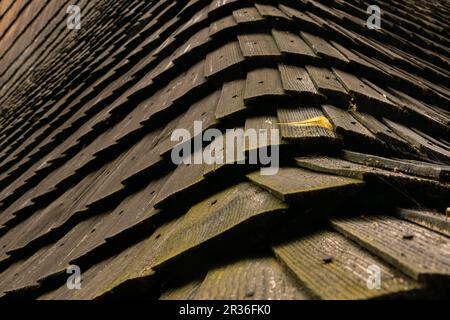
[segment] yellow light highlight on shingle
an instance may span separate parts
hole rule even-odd
[[[332,125],[326,117],[322,116],[318,116],[318,117],[311,118],[303,121],[284,123],[277,123],[280,125],[304,126],[319,126],[325,128],[329,130],[333,130],[333,126]]]

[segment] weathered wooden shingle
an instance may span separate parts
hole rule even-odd
[[[322,102],[324,98],[317,90],[309,75],[305,69],[300,67],[283,64],[279,64],[278,68],[280,72],[284,90],[288,93],[301,99],[307,100],[312,105]]]
[[[368,253],[342,235],[331,231],[321,231],[279,244],[274,246],[274,251],[277,256],[296,277],[317,297],[324,299],[365,299],[400,294],[418,289],[419,284],[408,278],[375,256]],[[374,290],[368,286],[368,270],[375,265],[381,277],[380,287]]]
[[[250,258],[219,267],[210,271],[195,293],[194,299],[207,300],[264,300],[268,299],[273,300],[301,300],[308,299],[308,295],[301,291],[296,283],[277,262],[273,257],[259,257],[257,258]],[[217,290],[218,286],[224,290]],[[270,290],[266,289],[270,286]]]
[[[212,37],[217,37],[220,33],[224,32],[228,32],[238,25],[232,15],[223,18],[210,24],[209,32],[209,36]]]
[[[272,32],[273,37],[281,53],[299,60],[304,63],[313,61],[318,59],[318,58],[309,46],[304,42],[300,36],[292,32],[273,29]]]
[[[257,33],[259,34],[250,34],[238,35],[239,44],[245,58],[257,58],[259,57],[274,58],[280,56],[280,52],[272,36],[269,34]]]
[[[356,190],[363,185],[362,181],[354,179],[318,173],[297,168],[285,167],[287,168],[280,168],[277,174],[273,175],[261,175],[258,171],[246,176],[253,182],[272,193],[277,197],[284,201],[302,201],[303,203],[309,199],[317,199],[322,194],[326,195],[334,192],[338,192],[342,195],[345,191],[352,190]]]
[[[330,120],[337,134],[342,136],[346,146],[353,146],[367,150],[371,149],[372,151],[383,150],[387,148],[381,140],[380,140],[359,122],[346,110],[341,109],[331,105],[323,105],[322,108],[325,114]]]
[[[249,219],[255,217],[281,211],[288,207],[283,203],[268,193],[249,183],[242,183],[229,189],[227,189],[193,206],[180,221],[177,228],[175,228],[168,239],[163,245],[157,256],[154,266],[157,267],[164,263],[188,250],[190,250],[215,237],[228,231]]]
[[[404,220],[412,222],[436,232],[440,233],[446,236],[450,236],[450,222],[446,215],[440,213],[427,210],[397,208],[396,215],[400,218]]]
[[[240,48],[238,42],[230,42],[208,54],[206,58],[205,67],[205,76],[209,77],[217,73],[239,64],[244,61],[244,58]]]
[[[272,97],[281,97],[285,95],[285,91],[283,89],[281,77],[278,69],[272,68],[261,68],[248,72],[247,77],[245,88],[244,101],[249,103],[253,100],[257,98]]]
[[[323,142],[327,141],[330,142],[338,139],[337,138],[329,122],[328,118],[326,118],[320,108],[312,107],[298,107],[294,108],[277,109],[277,113],[282,137],[286,139],[299,140],[312,140],[316,139]]]
[[[258,23],[259,22],[265,21],[265,19],[263,18],[255,7],[246,7],[241,9],[233,11],[233,16],[237,23],[242,24]]]
[[[449,181],[450,177],[450,166],[438,165],[434,163],[430,163],[418,161],[406,160],[392,159],[373,155],[365,154],[344,150],[343,155],[344,159],[357,163],[390,170],[393,171],[398,171],[413,175],[444,181]]]
[[[395,114],[401,111],[399,107],[390,101],[385,97],[364,83],[359,79],[355,76],[351,74],[337,69],[333,69],[333,70],[337,77],[345,87],[354,97],[356,99],[355,104],[359,111],[365,111],[375,115],[382,115],[388,113]]]
[[[349,63],[348,59],[345,57],[337,50],[330,44],[325,40],[319,37],[306,32],[300,32],[302,37],[308,44],[312,48],[315,53],[322,57],[339,61],[342,64]]]
[[[281,10],[274,6],[267,4],[262,4],[256,3],[255,6],[258,11],[264,18],[269,19],[290,20],[290,18],[284,13]]]
[[[422,280],[440,279],[448,281],[450,274],[450,240],[446,237],[411,223],[399,220],[393,217],[383,216],[378,217],[370,217],[332,220],[332,223],[335,228],[373,253],[381,257],[402,271],[415,279]]]
[[[246,83],[245,79],[240,79],[227,82],[223,84],[221,93],[220,98],[218,102],[215,114],[217,119],[224,118],[240,112],[246,109],[244,102],[245,83]]]
[[[332,71],[325,68],[311,66],[307,64],[306,69],[319,92],[323,94],[328,98],[328,102],[341,105],[341,106],[348,107],[350,99],[349,95],[346,90],[335,76]]]
[[[449,151],[450,98],[447,23],[448,9],[442,2],[418,0],[413,3],[392,2],[383,12],[382,30],[367,30],[367,4],[360,1],[280,1],[194,0],[178,1],[102,0],[78,1],[83,13],[83,27],[76,32],[66,28],[64,16],[54,14],[67,1],[50,0],[47,7],[38,2],[0,6],[1,25],[0,152],[0,298],[80,299],[133,297],[157,299],[358,299],[442,296],[449,285],[448,237]],[[177,147],[170,138],[177,128],[206,140],[196,139],[193,163],[179,163],[170,151]],[[65,273],[68,265],[79,265],[82,270],[82,290],[68,290]],[[370,290],[367,285],[368,270],[376,264],[381,272],[380,289]],[[252,163],[253,155],[272,155],[270,176],[266,163]],[[193,130],[194,121],[202,120],[202,132]],[[235,142],[236,133],[245,135],[245,143]],[[336,230],[330,232],[329,215]]]

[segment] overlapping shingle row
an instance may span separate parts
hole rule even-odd
[[[61,31],[56,23],[48,37],[66,34],[63,40],[41,43],[35,51],[43,53],[25,82],[12,77],[5,80],[8,88],[0,99],[4,111],[0,123],[0,295],[5,298],[88,299],[103,297],[142,297],[172,299],[363,299],[385,297],[443,296],[448,289],[450,266],[449,222],[445,217],[449,191],[449,94],[448,6],[437,2],[375,1],[382,9],[382,30],[367,29],[367,1],[251,1],[239,0],[121,1],[96,1],[88,2],[80,31]],[[229,128],[279,130],[281,141],[268,140],[263,147],[279,144],[281,167],[276,175],[262,176],[257,166],[229,160],[219,164],[174,164],[170,153],[177,144],[170,138],[175,129],[186,129],[195,140],[194,121],[202,121],[203,129],[219,129],[225,138]],[[68,265],[78,265],[82,271],[82,290],[70,290],[66,285]],[[376,265],[381,273],[381,290],[373,290],[367,285],[368,269]],[[239,151],[249,156],[253,149],[244,143]]]

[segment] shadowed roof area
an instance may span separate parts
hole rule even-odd
[[[450,285],[450,126],[450,5],[449,1],[403,0],[286,0],[282,1],[210,0],[112,0],[77,1],[82,14],[80,30],[69,30],[66,25],[68,1],[0,1],[0,299],[58,299],[137,298],[164,299],[352,299],[448,297]],[[264,130],[264,144],[235,144],[232,151],[248,159],[258,151],[279,150],[280,169],[273,175],[263,175],[259,165],[226,157],[224,163],[174,164],[170,156],[178,144],[170,138],[176,128],[190,133],[192,141],[208,129],[215,129],[226,142],[231,129]],[[71,290],[67,285],[67,268],[73,264],[81,268],[81,290]],[[369,29],[366,25],[368,5],[381,7],[381,29]],[[230,146],[219,139],[205,142],[194,152],[198,155]],[[196,132],[194,121],[202,121],[202,132]],[[270,135],[276,131],[280,136],[279,142]],[[374,272],[381,280],[372,282]]]

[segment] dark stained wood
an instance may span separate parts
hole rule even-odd
[[[341,109],[331,105],[323,105],[322,109],[325,114],[330,120],[337,134],[343,137],[344,145],[348,147],[352,147],[361,148],[374,151],[379,150],[383,150],[387,148],[381,140],[380,140],[365,127],[360,123],[346,110]]]
[[[206,27],[195,33],[187,42],[182,45],[173,53],[172,60],[174,64],[182,64],[184,59],[195,53],[199,49],[207,45],[211,39],[209,38],[210,32],[210,28]],[[212,29],[212,24],[211,27]]]
[[[392,150],[397,153],[408,155],[409,157],[413,156],[421,156],[420,151],[414,146],[409,143],[401,137],[396,134],[389,128],[377,119],[371,115],[366,113],[358,112],[359,111],[351,113],[356,119],[374,134],[388,146]]]
[[[297,168],[285,167],[287,168],[280,168],[277,174],[273,175],[262,175],[258,172],[247,175],[250,180],[259,186],[267,190],[281,200],[289,202],[294,201],[302,201],[303,204],[310,199],[316,199],[315,197],[325,196],[333,192],[337,192],[341,195],[349,191],[355,191],[363,185],[363,181],[342,177],[318,173]]]
[[[281,133],[283,138],[291,140],[312,140],[316,139],[323,142],[332,142],[338,139],[337,138],[332,128],[326,128],[320,124],[323,120],[326,124],[327,118],[320,118],[325,117],[320,108],[310,107],[298,107],[296,108],[283,109],[279,108],[277,111],[278,118],[280,123]],[[322,120],[317,122],[307,122],[315,119]],[[303,124],[297,124],[303,121],[307,121]]]
[[[225,7],[238,1],[239,0],[213,0],[209,5],[209,13],[211,13],[215,11]]]
[[[171,101],[177,101],[182,97],[188,94],[195,89],[199,87],[206,82],[205,71],[207,69],[206,65],[206,61],[202,59],[191,67],[184,75],[182,84],[179,87],[177,92],[172,91],[171,96]]]
[[[166,184],[162,187],[155,202],[155,207],[160,208],[171,203],[175,203],[174,199],[181,199],[185,197],[189,194],[192,196],[192,191],[204,184],[205,179],[203,178],[204,164],[193,164],[180,164],[173,173],[167,180]]]
[[[186,251],[196,248],[210,239],[228,231],[249,219],[257,216],[282,211],[288,207],[283,203],[268,193],[249,183],[241,183],[231,188],[227,189],[200,202],[191,208],[178,223],[178,227],[172,231],[169,238],[166,234],[167,241],[163,243],[152,266],[156,268],[161,267],[161,264],[165,263]]]
[[[377,217],[365,217],[346,219],[332,220],[332,226],[371,252],[379,256],[413,278],[421,281],[435,279],[440,279],[448,281],[450,274],[450,256],[447,254],[450,249],[450,240],[446,237],[411,223],[403,221],[393,217],[383,216]]]
[[[188,131],[193,139],[197,137],[194,132],[194,121],[201,121],[203,131],[199,134],[203,134],[204,130],[206,130],[211,127],[217,124],[215,116],[216,108],[219,98],[220,91],[217,90],[199,101],[193,104],[185,114],[181,118],[175,127],[178,129],[184,129]],[[158,151],[163,155],[164,155],[170,152],[174,146],[175,146],[180,142],[176,141],[167,140],[161,144]]]
[[[218,267],[210,271],[195,293],[194,299],[205,300],[264,300],[268,299],[273,300],[304,300],[309,298],[302,290],[300,286],[295,282],[277,262],[273,257],[259,257],[257,258],[249,258]],[[217,290],[218,286],[224,290]]]
[[[286,20],[290,21],[290,18],[284,13],[281,10],[274,6],[268,4],[264,4],[256,3],[255,6],[258,11],[261,15],[262,16],[267,19]]]
[[[317,90],[309,75],[305,69],[300,67],[283,64],[279,64],[278,66],[281,76],[283,87],[286,92],[294,96],[298,96],[300,99],[304,99],[308,101],[313,105],[318,104],[324,100],[324,98]]]
[[[219,20],[215,21],[210,24],[209,32],[209,36],[214,37],[218,36],[220,33],[224,32],[228,32],[238,25],[232,15],[223,18]]]
[[[315,171],[340,175],[366,181],[366,182],[381,185],[394,191],[401,195],[406,197],[415,204],[419,204],[416,198],[427,197],[433,199],[437,202],[445,199],[450,187],[448,183],[440,183],[439,181],[391,171],[334,158],[314,156],[297,158],[296,159],[297,164],[301,167]]]
[[[244,7],[244,8],[237,10],[233,11],[233,16],[237,23],[240,24],[245,24],[258,23],[266,20],[263,18],[255,7]]]
[[[221,94],[217,106],[215,114],[216,118],[221,119],[233,115],[233,114],[241,112],[246,109],[244,102],[245,83],[246,83],[245,79],[240,79],[227,82],[223,83]]]
[[[163,292],[159,298],[159,300],[192,300],[195,296],[196,292],[201,284],[203,279],[196,279],[188,283],[173,288],[169,288]]]
[[[431,163],[415,161],[404,161],[395,159],[391,159],[372,155],[365,154],[344,150],[343,155],[344,159],[357,163],[370,166],[386,169],[396,172],[399,171],[408,174],[420,176],[433,179],[437,179],[443,181],[449,181],[450,177],[450,166],[444,166]]]
[[[280,73],[279,73],[278,69],[272,68],[261,68],[248,72],[246,81],[244,99],[245,103],[251,103],[251,101],[257,98],[272,97],[281,97],[285,95],[285,91],[283,89]]]
[[[449,33],[445,22],[448,9],[437,1],[393,2],[383,10],[382,30],[366,29],[367,4],[360,1],[273,1],[201,0],[121,1],[79,0],[82,11],[82,30],[68,30],[60,0],[51,0],[27,4],[5,0],[0,5],[0,47],[3,52],[0,70],[0,297],[21,299],[41,295],[41,299],[80,299],[128,297],[165,298],[285,299],[302,298],[352,299],[428,296],[442,297],[437,285],[449,285],[448,220],[444,215],[449,193],[449,144],[448,137],[450,92]],[[217,127],[227,139],[227,128],[281,131],[280,149],[283,163],[298,164],[309,170],[282,166],[277,174],[265,177],[257,171],[246,176],[250,167],[227,158],[224,164],[173,165],[169,156],[174,144],[170,140],[173,131],[182,127],[192,131],[193,120],[203,120],[203,129]],[[334,220],[334,227],[349,238],[316,223],[299,207],[306,201],[315,209],[323,204],[333,208],[348,203],[346,196],[362,188],[357,203],[375,202],[373,191],[386,191],[387,201],[414,208],[380,213],[393,216],[369,217],[355,207],[355,218]],[[68,264],[82,266],[83,290],[68,290],[64,276]],[[318,233],[310,234],[297,226],[286,243],[284,232],[272,227],[291,224],[293,215],[305,218]],[[367,265],[375,264],[382,268],[381,290],[367,290]],[[233,152],[248,158],[255,149],[245,144],[234,146]],[[275,243],[274,252],[261,255],[251,250]],[[258,136],[258,152],[276,143],[270,139],[263,144]],[[199,151],[209,151],[222,142],[218,139]],[[367,154],[339,150],[341,146]],[[311,155],[331,154],[342,159]],[[294,154],[310,155],[295,161]],[[187,270],[199,271],[196,279]],[[428,282],[418,284],[409,277]]]
[[[273,145],[279,145],[284,143],[278,133],[278,141],[272,140],[272,130],[279,130],[278,119],[274,116],[253,116],[247,118],[245,124],[245,130],[254,129],[257,133],[257,137],[256,142],[249,143],[251,142],[247,139],[245,140],[244,145],[244,150],[247,151],[265,147]],[[265,138],[261,139],[261,134]],[[265,130],[265,134],[262,133],[264,129]]]
[[[384,119],[384,122],[396,133],[429,157],[430,160],[442,162],[446,164],[450,164],[450,153],[448,150],[444,149],[423,137],[407,127],[403,125],[387,119]]]
[[[323,39],[319,37],[306,32],[301,32],[300,34],[303,38],[313,50],[319,56],[339,62],[339,64],[344,64],[349,63],[348,59],[343,56],[340,52],[333,47],[333,46]]]
[[[249,58],[256,57],[260,57],[275,58],[281,54],[273,38],[270,34],[264,34],[252,34],[238,35],[239,44],[244,56]]]
[[[337,104],[341,106],[348,107],[350,99],[349,95],[346,90],[342,85],[334,74],[329,69],[307,65],[306,69],[319,92],[327,97],[329,103]]]

